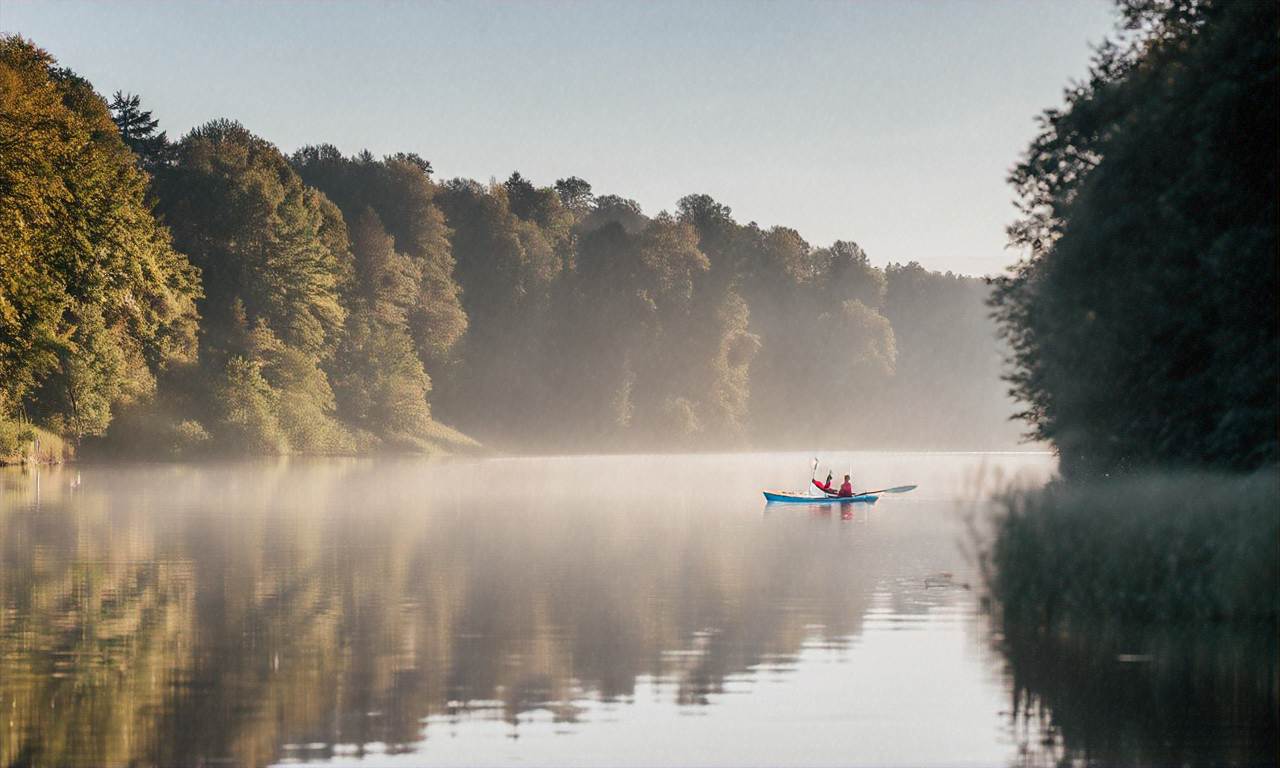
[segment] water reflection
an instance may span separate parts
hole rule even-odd
[[[1026,762],[1050,765],[1077,763],[1108,765],[1270,765],[1277,761],[1277,654],[1280,650],[1274,627],[1149,628],[1095,624],[1051,632],[1012,625],[1003,627],[999,644],[1009,663],[1013,704],[1010,717]]]
[[[975,457],[857,456],[859,471],[886,482],[922,482],[920,495],[850,510],[764,509],[757,489],[793,483],[808,457],[646,457],[468,462],[318,461],[256,465],[98,467],[0,477],[0,761],[7,765],[244,764],[404,755],[436,762],[785,762],[792,763],[1053,762],[1080,757],[1107,761],[1180,762],[1231,748],[1246,759],[1275,721],[1275,642],[1115,638],[1096,632],[1050,638],[1005,633],[1008,688],[967,584],[972,578],[956,545],[964,526],[955,504]],[[1003,468],[1047,472],[1046,459],[1011,458]],[[1159,660],[1116,666],[1121,651]]]

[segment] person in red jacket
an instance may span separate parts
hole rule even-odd
[[[846,474],[844,477],[844,481],[839,490],[837,495],[840,497],[849,497],[853,496],[853,492],[850,475]]]
[[[838,490],[832,487],[832,475],[830,471],[824,483],[820,483],[815,480],[815,485],[829,495],[834,495],[838,497],[850,497],[854,495],[852,490],[851,477],[849,474],[845,474],[843,483]]]

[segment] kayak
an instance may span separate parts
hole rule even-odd
[[[847,497],[827,496],[811,496],[796,492],[764,491],[764,497],[770,503],[796,503],[817,504],[840,503],[875,503],[879,497],[873,494],[866,494]]]

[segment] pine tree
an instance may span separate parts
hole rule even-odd
[[[141,108],[140,96],[116,91],[109,105],[113,119],[119,129],[122,140],[139,157],[139,161],[143,168],[151,169],[169,163],[170,147],[165,131],[156,132],[159,120],[152,118],[152,112]]]

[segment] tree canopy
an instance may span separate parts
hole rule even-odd
[[[101,434],[109,424],[112,407],[147,396],[154,389],[156,373],[172,363],[194,358],[200,274],[171,244],[169,233],[156,222],[147,199],[147,179],[117,131],[104,100],[82,79],[57,65],[49,54],[17,36],[0,39],[0,249],[0,415],[22,412],[74,437]]]
[[[1276,3],[1135,0],[1123,4],[1123,35],[1098,49],[1089,80],[1068,90],[1065,107],[1044,112],[1042,130],[1010,177],[1021,198],[1023,216],[1010,230],[1012,242],[1030,255],[995,283],[993,306],[1012,350],[1010,381],[1034,436],[1055,443],[1068,474],[1114,474],[1152,466],[1209,466],[1244,469],[1275,463],[1278,459],[1277,238],[1277,136],[1280,132]]]

